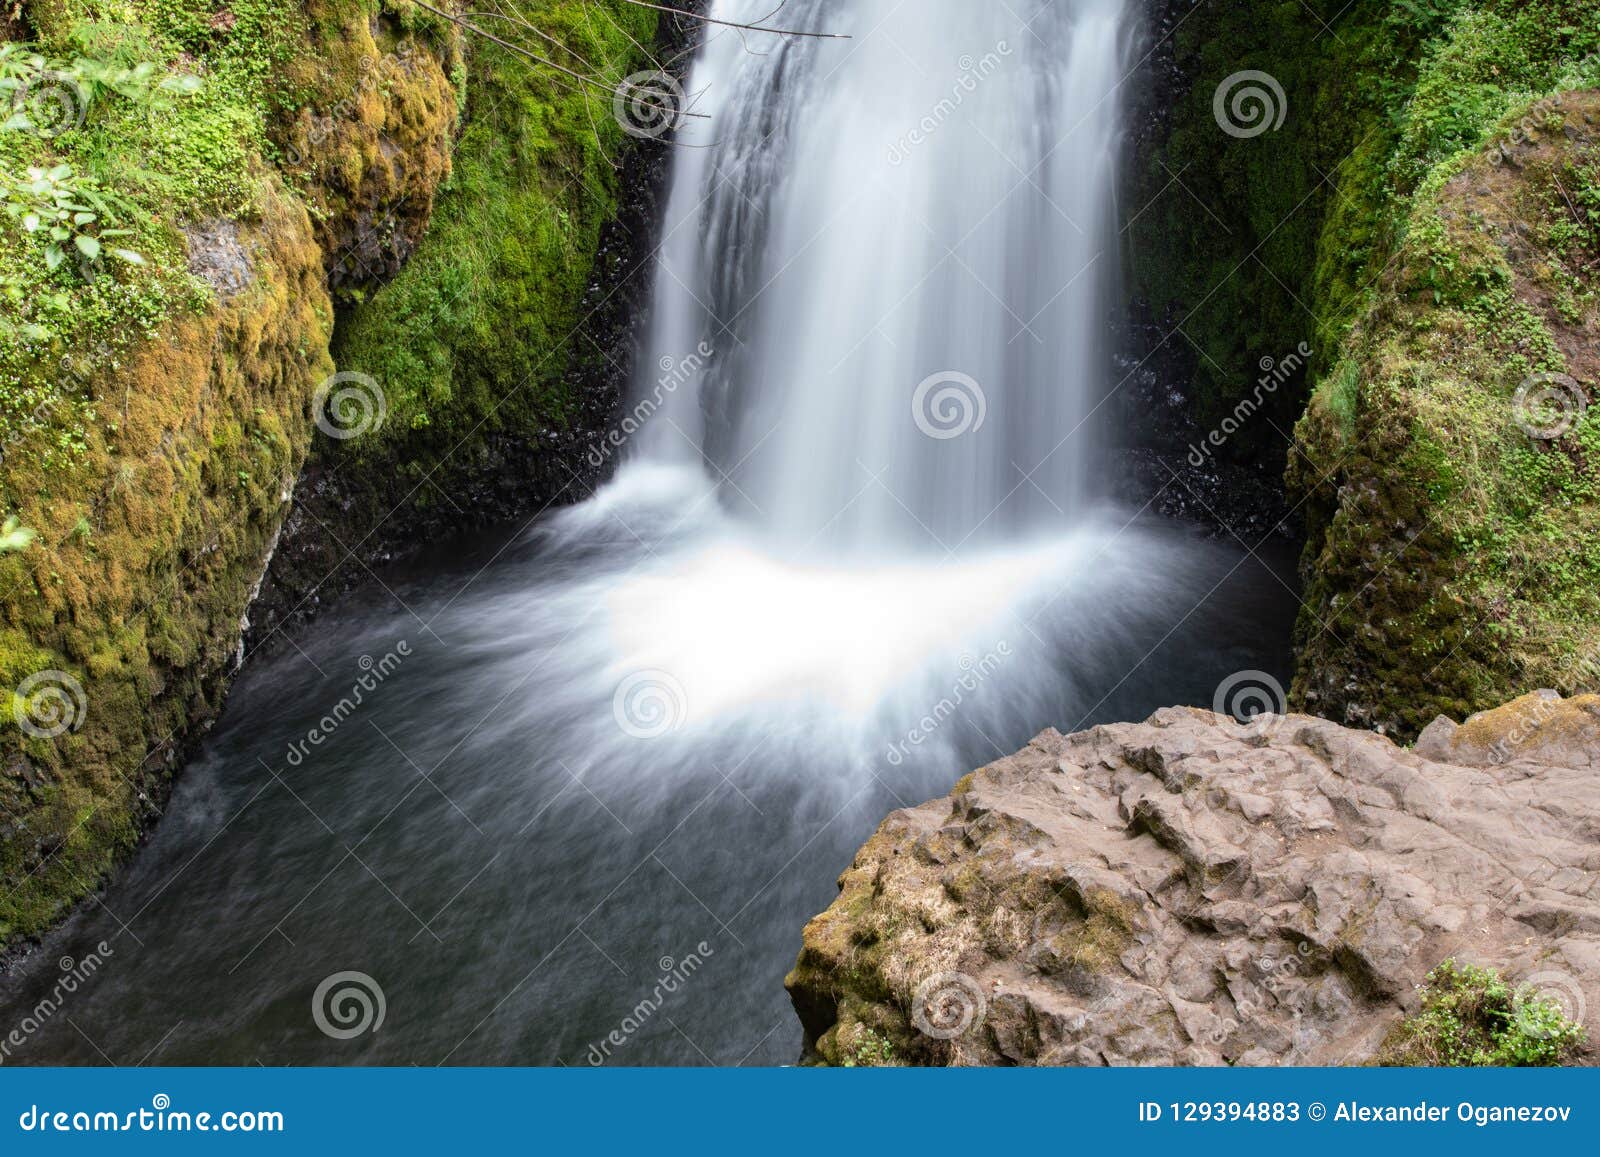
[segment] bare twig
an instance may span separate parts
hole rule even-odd
[[[623,2],[642,7],[681,16],[704,23],[744,30],[784,36],[826,39],[851,39],[848,34],[830,33],[771,28],[758,23],[743,23],[721,20],[682,9],[643,0],[623,0]]]

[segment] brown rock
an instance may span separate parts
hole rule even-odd
[[[1600,1004],[1600,804],[1594,763],[1600,750],[1600,699],[1533,695],[1456,727],[1436,724],[1416,751],[1309,716],[1267,717],[1248,727],[1199,709],[1162,709],[1144,723],[1105,726],[1067,737],[1047,730],[1022,751],[964,778],[952,796],[891,814],[841,877],[838,901],[806,926],[802,954],[786,983],[805,1030],[806,1061],[965,1064],[1327,1065],[1369,1061],[1389,1029],[1418,1006],[1417,985],[1447,957],[1495,968],[1559,1001],[1576,1020]]]

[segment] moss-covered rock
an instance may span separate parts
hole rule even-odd
[[[394,12],[356,0],[317,0],[306,5],[307,50],[293,55],[274,80],[270,99],[284,110],[271,132],[285,173],[303,189],[326,257],[331,287],[343,297],[376,287],[396,275],[421,240],[432,213],[435,195],[450,174],[464,49],[458,27],[411,5],[398,5]]]
[[[48,427],[10,446],[2,473],[6,504],[40,535],[30,550],[0,558],[0,684],[8,689],[7,711],[0,715],[0,810],[6,815],[0,841],[0,940],[37,930],[88,889],[137,838],[140,821],[155,811],[182,736],[220,707],[221,681],[237,649],[240,621],[270,549],[307,446],[311,390],[332,368],[326,350],[334,317],[306,210],[271,175],[260,175],[255,217],[229,236],[241,259],[234,285],[199,309],[164,321],[151,341],[136,342],[84,382],[80,402],[94,413],[70,459],[54,454]]]
[[[1563,93],[1524,110],[1484,153],[1435,172],[1416,198],[1402,241],[1327,383],[1314,395],[1300,428],[1292,481],[1319,513],[1306,557],[1306,606],[1300,622],[1297,698],[1325,714],[1410,735],[1439,714],[1465,715],[1532,685],[1571,689],[1596,686],[1600,636],[1600,410],[1588,409],[1600,383],[1600,311],[1588,273],[1600,258],[1600,93]]]
[[[303,620],[333,597],[370,581],[371,569],[440,537],[585,497],[596,476],[586,451],[614,419],[632,350],[628,336],[645,310],[640,296],[654,228],[653,198],[664,185],[668,145],[629,139],[615,121],[607,92],[537,68],[501,46],[472,41],[465,63],[466,109],[451,173],[415,255],[395,279],[343,316],[333,352],[342,372],[364,375],[383,398],[384,419],[351,438],[318,440],[265,589],[250,646],[270,646],[282,626]],[[584,0],[545,0],[537,6],[539,26],[579,62],[613,82],[654,62],[682,64],[694,23],[657,14],[613,0],[602,8]]]
[[[1586,686],[1600,611],[1584,591],[1591,578],[1589,421],[1552,443],[1531,444],[1507,417],[1520,382],[1537,373],[1563,374],[1583,384],[1594,338],[1586,286],[1594,223],[1585,196],[1588,148],[1554,96],[1600,82],[1600,5],[1591,0],[1431,0],[1428,4],[1334,3],[1163,6],[1176,33],[1163,43],[1172,108],[1147,126],[1135,196],[1136,289],[1169,324],[1166,340],[1192,349],[1201,425],[1214,424],[1253,389],[1258,358],[1281,358],[1304,340],[1314,351],[1304,380],[1276,393],[1219,452],[1252,460],[1285,460],[1292,504],[1308,530],[1295,702],[1327,716],[1410,735],[1441,711],[1466,714],[1532,686]],[[1269,73],[1282,89],[1283,125],[1236,137],[1219,125],[1213,98],[1244,70]]]
[[[469,68],[459,26],[400,0],[32,0],[4,29],[43,55],[43,83],[63,121],[0,132],[7,215],[0,219],[0,510],[37,537],[0,559],[0,844],[0,945],[40,930],[98,882],[161,806],[184,739],[214,716],[239,655],[244,613],[261,583],[313,439],[334,348],[350,348],[388,384],[396,421],[359,447],[352,463],[383,476],[382,489],[416,482],[384,474],[424,446],[436,465],[457,451],[469,461],[509,425],[531,439],[573,401],[522,370],[547,357],[564,366],[565,345],[616,185],[609,151],[621,138],[603,98],[574,96],[508,54],[476,52]],[[523,9],[543,29],[618,77],[638,63],[656,17],[634,5],[538,0]],[[28,226],[33,198],[56,192],[92,210],[56,245]],[[381,305],[367,299],[402,270],[436,219],[438,237]],[[331,287],[348,310],[337,325]]]

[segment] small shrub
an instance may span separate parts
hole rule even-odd
[[[1572,1057],[1585,1041],[1585,1029],[1567,1019],[1558,1005],[1527,989],[1514,989],[1498,972],[1448,960],[1431,971],[1422,990],[1422,1011],[1400,1023],[1387,1035],[1374,1061],[1383,1066],[1506,1067],[1559,1066]]]

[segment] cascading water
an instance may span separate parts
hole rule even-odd
[[[944,553],[974,542],[1004,542],[1081,518],[1098,440],[1092,412],[1106,385],[1108,288],[1119,262],[1113,208],[1125,40],[1123,0],[1052,0],[1029,5],[808,1],[786,6],[784,19],[806,30],[850,34],[851,42],[785,39],[758,56],[736,35],[712,37],[690,84],[707,122],[685,122],[655,295],[657,314],[647,366],[687,356],[704,341],[716,352],[699,389],[683,389],[646,433],[640,456],[653,460],[706,458],[731,509],[790,546],[840,545]],[[712,14],[729,22],[759,19],[762,0],[722,0]]]
[[[664,501],[710,505],[716,530],[683,537],[608,596],[618,679],[642,668],[658,672],[670,709],[696,725],[754,705],[824,700],[859,717],[899,696],[905,709],[922,701],[918,673],[948,667],[1007,631],[1043,640],[1050,626],[1016,626],[1015,614],[1058,610],[1062,587],[1129,565],[1149,540],[1090,517],[1109,355],[1102,337],[1118,258],[1114,197],[1125,30],[1124,0],[1039,0],[1030,6],[807,0],[784,7],[786,24],[852,39],[782,38],[754,52],[747,35],[711,35],[688,85],[701,120],[684,121],[654,292],[655,310],[638,412],[649,415],[621,477],[596,503],[562,520],[581,537],[599,519],[628,523]],[[760,0],[721,0],[710,14],[734,24],[763,17]],[[1114,533],[1117,559],[1103,557]]]
[[[1281,668],[1292,603],[1256,560],[1100,502],[1105,316],[1118,260],[1112,201],[1127,17],[1121,0],[789,0],[782,22],[854,39],[804,40],[712,29],[688,84],[701,113],[681,134],[634,435],[618,477],[591,500],[506,541],[463,547],[385,581],[401,606],[343,604],[287,650],[248,668],[149,842],[127,871],[7,978],[0,1023],[32,1026],[6,1063],[787,1063],[800,1036],[781,986],[805,920],[833,899],[832,880],[886,811],[944,793],[963,772],[1015,749],[1040,730],[1139,716],[1166,702],[1208,703],[1222,677],[1248,667]],[[382,1033],[329,1032],[319,997],[353,974],[387,1000]],[[27,1019],[60,997],[57,959],[106,961],[59,1017]],[[737,22],[765,16],[773,0],[717,0],[712,15]]]

